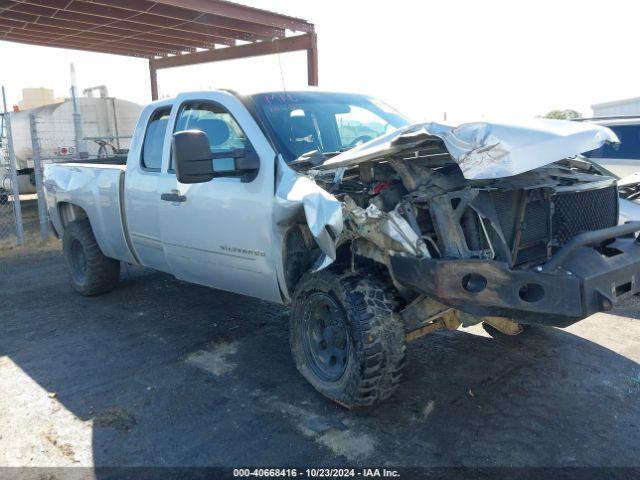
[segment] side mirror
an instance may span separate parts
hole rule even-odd
[[[260,158],[249,142],[245,148],[229,151],[212,153],[208,135],[200,130],[187,130],[174,133],[172,151],[176,176],[179,182],[187,184],[202,183],[207,182],[216,177],[240,177],[242,183],[250,182],[258,175],[260,164]],[[232,160],[232,169],[215,170],[215,160],[224,160]]]
[[[176,176],[179,182],[186,184],[202,183],[207,182],[214,178],[215,174],[212,161],[213,157],[210,147],[209,140],[207,134],[199,130],[188,130],[174,133],[173,138],[173,147],[174,165],[176,172]]]
[[[235,158],[236,168],[237,170],[248,171],[257,171],[260,166],[260,160],[258,155],[250,143],[243,149],[241,149],[241,154]]]
[[[214,177],[239,177],[242,183],[247,183],[253,181],[259,172],[260,164],[260,157],[249,142],[245,147],[233,150],[216,152],[212,153],[214,173]]]
[[[246,148],[241,149],[241,154],[235,158],[236,169],[241,175],[241,183],[248,183],[254,180],[258,174],[260,166],[260,159],[257,153],[251,144],[247,142]]]

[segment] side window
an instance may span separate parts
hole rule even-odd
[[[235,150],[247,148],[248,140],[239,125],[228,111],[220,105],[207,102],[197,102],[184,105],[177,117],[175,132],[187,130],[200,130],[206,133],[209,139],[211,151],[217,156],[212,163],[215,171],[226,171],[236,169],[233,154]],[[175,169],[171,164],[171,170]],[[229,156],[225,156],[227,152]]]
[[[171,110],[171,107],[165,107],[154,112],[148,123],[145,135],[142,152],[141,163],[143,167],[150,170],[159,171],[161,167],[163,150],[165,135]]]

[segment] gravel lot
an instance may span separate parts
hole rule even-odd
[[[288,465],[485,466],[640,466],[640,302],[634,297],[610,314],[598,314],[567,329],[533,328],[521,336],[504,340],[492,339],[479,327],[432,334],[410,345],[405,380],[392,399],[377,408],[349,412],[323,399],[298,375],[288,353],[287,309],[257,300],[183,283],[167,275],[129,267],[118,290],[100,297],[84,298],[72,291],[56,241],[40,249],[0,251],[0,466],[284,466]]]

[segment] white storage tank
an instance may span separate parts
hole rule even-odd
[[[33,169],[33,156],[30,123],[30,114],[34,113],[42,158],[44,162],[67,161],[73,159],[76,155],[73,101],[67,98],[64,102],[11,113],[11,122],[14,148],[18,170]],[[121,150],[127,150],[138,118],[142,110],[142,106],[133,102],[114,98],[102,98],[80,97],[77,102],[81,118],[83,142],[80,149],[83,157],[96,158],[100,147],[93,139],[103,139]]]
[[[73,100],[66,99],[62,102],[11,113],[11,125],[20,193],[26,194],[35,192],[35,184],[33,154],[30,121],[30,114],[34,114],[35,118],[42,163],[51,163],[59,161],[71,161],[77,159],[74,123],[74,115]],[[130,140],[143,107],[133,102],[105,96],[100,98],[88,97],[77,97],[78,109],[81,117],[82,139],[80,146],[80,157],[85,160],[116,153],[126,153],[130,145]],[[0,189],[10,189],[8,164],[5,158],[0,164]],[[96,140],[109,143],[112,147],[107,146],[100,150],[100,144]]]

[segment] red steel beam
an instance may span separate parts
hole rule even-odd
[[[157,69],[168,68],[212,62],[273,54],[296,51],[313,49],[315,44],[315,34],[308,34],[299,35],[270,41],[259,42],[207,51],[192,53],[179,56],[156,59],[150,61],[151,65]]]
[[[150,79],[151,91],[152,101],[154,101],[158,100],[158,88],[157,71],[152,65],[150,60],[149,65],[150,75]]]
[[[307,49],[307,62],[308,84],[310,86],[318,86],[318,57],[317,40],[317,36],[313,32],[312,37],[311,47]]]

